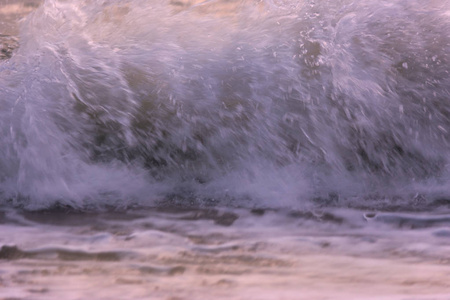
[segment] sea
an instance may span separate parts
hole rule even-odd
[[[98,300],[103,299],[226,300],[344,300],[450,300],[450,0],[0,0],[0,300]]]

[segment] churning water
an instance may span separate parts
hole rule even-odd
[[[10,58],[0,62],[0,201],[31,208],[46,208],[58,203],[75,207],[153,205],[157,202],[279,207],[283,206],[300,207],[312,203],[355,206],[376,205],[381,201],[407,207],[413,202],[429,205],[450,196],[450,4],[448,0],[423,1],[419,0],[343,0],[323,1],[301,0],[195,1],[143,0],[77,1],[48,0],[22,22],[18,47]]]
[[[230,299],[272,300],[283,299],[449,300],[450,285],[450,0],[87,0],[46,0],[37,8],[39,0],[0,0],[0,299],[72,300],[129,299],[137,300]],[[32,10],[17,29],[15,21]]]

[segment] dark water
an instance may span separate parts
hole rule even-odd
[[[121,207],[160,204],[295,207],[324,206],[407,209],[426,209],[449,205],[450,86],[450,4],[447,0],[425,1],[349,1],[84,1],[74,2],[47,0],[21,23],[20,31],[0,64],[0,201],[32,209],[52,207],[56,204],[81,208],[103,206]]]

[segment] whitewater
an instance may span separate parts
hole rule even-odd
[[[305,206],[310,199],[332,200],[337,197],[347,205],[367,199],[411,198],[418,194],[431,201],[448,196],[450,83],[449,66],[450,25],[447,1],[422,2],[416,1],[230,1],[185,2],[155,1],[47,1],[21,23],[19,47],[11,58],[1,63],[0,72],[1,125],[0,186],[3,201],[31,208],[45,208],[57,203],[78,207],[109,205],[153,205],[154,199],[190,198],[200,202],[213,201],[223,204],[278,206]]]
[[[332,0],[204,0],[0,0],[0,299],[167,299],[290,299],[337,299],[450,300],[450,44],[450,2],[446,0]]]

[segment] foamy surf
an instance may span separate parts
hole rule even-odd
[[[447,300],[450,289],[447,281],[449,269],[449,215],[412,215],[400,214],[398,218],[409,219],[411,223],[402,225],[389,221],[395,218],[395,214],[374,216],[368,222],[358,211],[334,210],[309,212],[248,210],[140,210],[104,213],[32,212],[1,211],[1,232],[9,232],[8,236],[0,235],[1,297],[5,299],[109,299],[113,297],[123,299],[240,299],[368,299],[418,299]],[[412,223],[422,224],[427,218],[432,226],[415,228]],[[439,216],[441,224],[433,223]]]
[[[47,0],[21,24],[20,46],[12,57],[1,64],[1,188],[3,201],[31,208],[46,208],[58,203],[75,207],[154,205],[154,199],[184,198],[188,201],[215,202],[223,205],[285,207],[303,207],[315,202],[353,205],[375,198],[373,205],[388,198],[403,198],[407,208],[418,193],[429,203],[448,196],[449,64],[449,19],[442,13],[448,5],[444,0],[431,3],[394,1],[384,2],[362,1],[321,2],[237,1],[111,1],[107,2],[89,1],[71,2]]]

